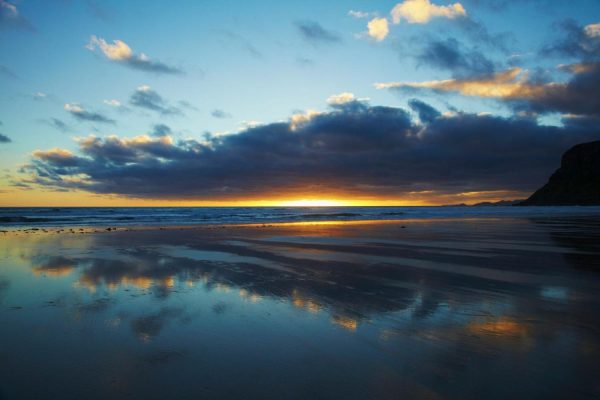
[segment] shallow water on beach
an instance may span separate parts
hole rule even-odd
[[[0,234],[0,399],[202,398],[327,399],[413,399],[600,398],[600,217],[532,217],[273,225],[268,227],[203,227],[198,229],[125,231],[82,234]]]

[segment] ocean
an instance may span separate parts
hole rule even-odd
[[[434,219],[441,218],[479,218],[570,216],[600,215],[600,207],[580,207],[576,206],[546,207],[480,206],[476,207],[462,206],[410,207],[402,207],[129,207],[125,208],[89,207],[0,208],[0,228],[55,227],[136,226],[166,226],[212,224],[269,223],[286,222],[374,220]]]

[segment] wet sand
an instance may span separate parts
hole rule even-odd
[[[555,218],[501,218],[347,222],[155,228],[71,228],[0,232],[0,399],[193,398],[339,399],[600,398],[600,339],[600,217],[559,217]]]

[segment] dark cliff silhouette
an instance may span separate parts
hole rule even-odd
[[[600,141],[579,144],[574,146],[564,153],[560,167],[550,178],[548,183],[519,205],[600,205]]]

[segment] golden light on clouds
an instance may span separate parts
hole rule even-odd
[[[457,2],[446,6],[433,4],[430,0],[406,0],[401,3],[399,3],[392,9],[391,14],[393,23],[397,24],[404,20],[409,23],[414,24],[424,24],[428,22],[433,18],[438,17],[448,18],[451,19],[459,17],[463,17],[467,15],[466,11],[462,4]]]
[[[559,83],[533,84],[528,82],[528,72],[520,68],[513,68],[508,70],[491,75],[477,78],[439,80],[419,82],[398,82],[376,83],[374,88],[381,89],[400,89],[404,88],[415,89],[427,89],[445,92],[455,92],[467,96],[510,99],[526,99],[538,97],[550,90],[555,89],[563,85]]]
[[[368,32],[369,36],[377,41],[381,41],[387,37],[389,32],[389,28],[387,19],[383,18],[374,18],[367,24]]]

